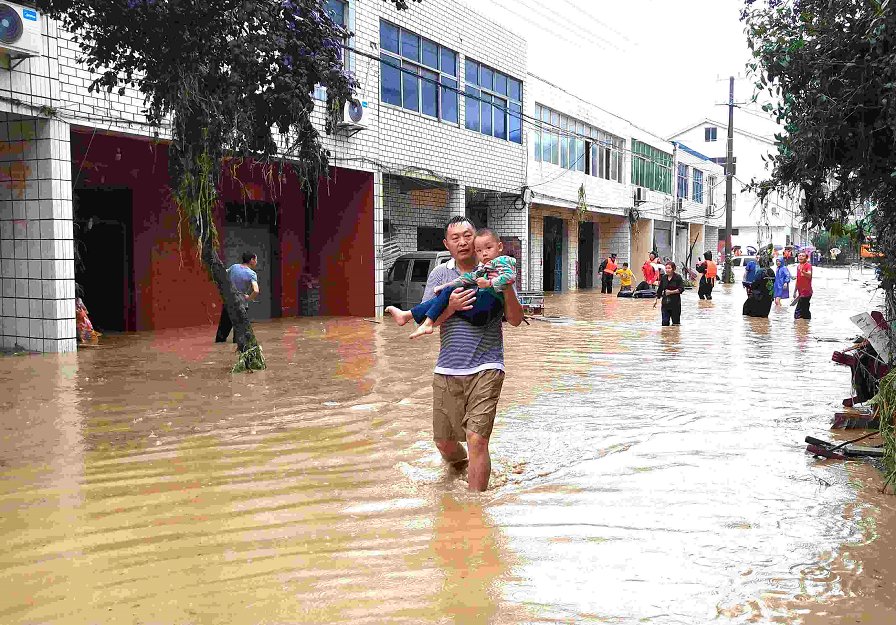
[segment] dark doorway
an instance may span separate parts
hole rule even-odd
[[[583,289],[593,288],[594,240],[594,223],[590,222],[579,222],[579,229],[578,256],[578,288]]]
[[[467,208],[467,215],[476,229],[483,228],[488,226],[488,206],[474,206]]]
[[[92,324],[100,332],[136,330],[136,314],[133,260],[133,198],[131,189],[106,188],[102,189],[75,189],[74,235],[80,261],[76,262],[75,281],[81,288],[81,296],[89,313]]]
[[[282,275],[279,249],[278,226],[278,207],[276,203],[256,201],[241,201],[225,203],[224,262],[226,267],[242,262],[242,254],[248,251],[256,254],[258,263],[255,269],[258,276],[259,297],[249,305],[249,316],[252,321],[264,320],[282,316]]]
[[[671,222],[657,220],[654,224],[654,230],[653,249],[657,252],[659,257],[663,258],[672,256]]]
[[[417,228],[417,251],[444,251],[445,247],[443,242],[444,238],[444,229],[439,227],[425,227],[421,226]]]
[[[563,237],[563,219],[545,216],[543,230],[544,243],[543,248],[543,291],[562,291],[562,271],[563,255],[562,251]]]

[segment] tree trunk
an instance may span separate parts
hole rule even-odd
[[[234,337],[238,347],[238,351],[242,354],[246,352],[251,348],[258,346],[248,315],[248,307],[244,297],[235,290],[230,280],[225,267],[215,250],[211,236],[207,236],[202,246],[202,260],[210,272],[222,297],[223,304],[233,324]],[[198,220],[191,218],[191,224],[196,241],[200,239],[200,231]],[[246,367],[249,368],[264,368],[263,367]]]

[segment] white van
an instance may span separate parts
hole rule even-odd
[[[419,251],[405,254],[399,257],[388,272],[384,284],[384,306],[393,305],[405,310],[412,308],[422,302],[423,295],[429,275],[438,266],[447,262],[452,257],[448,251]]]

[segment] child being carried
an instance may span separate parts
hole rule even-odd
[[[458,279],[434,289],[436,296],[407,311],[391,306],[384,309],[395,318],[400,327],[412,319],[420,325],[409,337],[413,339],[433,332],[436,321],[447,308],[451,293],[458,287],[479,287],[472,309],[453,313],[475,326],[484,326],[503,315],[504,307],[504,299],[503,290],[514,283],[516,259],[503,255],[503,246],[494,231],[488,228],[478,230],[474,240],[474,247],[479,263],[476,271],[462,274]],[[489,274],[496,274],[493,278],[489,278]]]

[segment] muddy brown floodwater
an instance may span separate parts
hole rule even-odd
[[[493,473],[488,492],[478,495],[442,466],[431,442],[430,386],[438,339],[407,341],[408,329],[356,319],[289,318],[255,325],[270,367],[262,374],[230,376],[234,346],[213,343],[214,327],[105,337],[101,347],[72,354],[0,358],[0,472],[0,623],[661,623],[889,623],[896,598],[896,498],[878,494],[882,475],[868,464],[819,461],[805,454],[805,435],[828,436],[831,417],[849,391],[848,370],[831,363],[831,352],[857,333],[847,316],[873,307],[877,301],[862,281],[847,282],[847,272],[820,269],[811,322],[793,322],[792,308],[774,309],[768,320],[741,317],[742,288],[719,288],[713,301],[699,303],[692,291],[684,296],[683,326],[663,329],[648,300],[622,300],[590,292],[547,297],[547,314],[575,319],[564,323],[537,322],[505,331],[508,373],[492,443]]]

